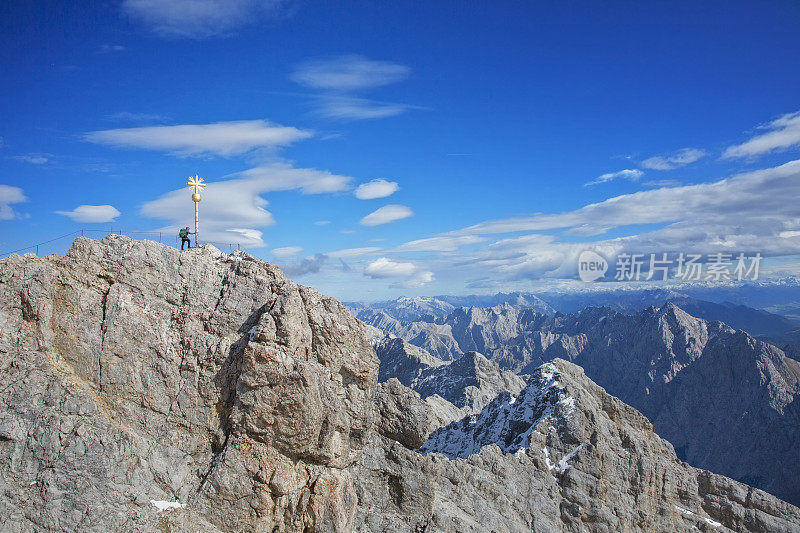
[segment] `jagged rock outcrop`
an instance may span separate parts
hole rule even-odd
[[[800,510],[761,491],[689,466],[676,458],[671,446],[652,432],[652,426],[642,414],[608,394],[588,379],[580,368],[559,359],[536,370],[527,387],[516,396],[504,392],[477,414],[435,431],[419,454],[384,440],[381,447],[368,447],[355,471],[359,501],[368,508],[358,516],[359,528],[366,531],[423,531],[464,532],[495,531],[691,531],[793,531],[800,527]]]
[[[419,377],[423,370],[437,367],[447,364],[442,360],[433,356],[425,350],[393,335],[388,335],[373,340],[373,346],[380,360],[379,381],[385,381],[392,377],[397,379],[406,386],[411,386]]]
[[[367,324],[380,330],[387,334],[399,337],[416,346],[421,348],[438,359],[445,360],[457,359],[463,352],[454,338],[450,326],[446,324],[440,324],[433,322],[419,321],[403,322],[381,311],[367,316],[361,313],[358,318]]]
[[[643,413],[654,423],[657,432],[674,444],[680,458],[691,464],[747,482],[794,503],[800,503],[800,443],[800,365],[778,349],[721,323],[697,319],[670,301],[659,309],[651,307],[630,316],[608,308],[588,308],[573,314],[548,316],[507,306],[487,309],[459,308],[443,320],[462,350],[479,349],[503,368],[525,373],[554,358],[563,358],[582,366],[590,378]]]
[[[729,476],[760,488],[794,503],[800,502],[800,454],[795,453],[800,444],[800,365],[773,346],[759,341],[742,331],[736,331],[719,322],[709,323],[691,316],[669,302],[660,309],[651,308],[632,316],[589,309],[565,321],[549,333],[573,340],[578,349],[568,354],[570,359],[584,368],[587,375],[611,393],[639,410],[652,421],[657,433],[671,442],[681,458],[696,466]]]
[[[334,300],[290,281],[276,268],[242,253],[224,254],[210,246],[183,252],[155,243],[111,235],[102,241],[79,238],[65,257],[12,256],[0,262],[0,531],[417,531],[600,530],[709,527],[706,517],[734,530],[787,531],[797,527],[797,509],[773,497],[726,479],[680,465],[642,417],[563,363],[555,363],[568,396],[575,399],[575,418],[567,433],[546,437],[552,460],[573,465],[557,478],[532,444],[524,454],[505,454],[493,443],[463,460],[411,449],[425,444],[432,418],[431,406],[395,379],[378,384],[378,360],[365,327]],[[516,416],[513,431],[526,432],[537,417]],[[490,410],[510,397],[502,394],[483,409]],[[580,443],[587,443],[569,459],[563,458]],[[613,443],[607,451],[593,435]]]
[[[404,386],[396,378],[392,378],[387,381],[378,384],[378,391],[376,397],[378,412],[377,430],[382,435],[411,449],[419,448],[425,443],[431,431],[442,425],[429,404],[423,401],[415,391]]]
[[[524,378],[512,372],[503,370],[494,362],[475,352],[468,352],[457,359],[446,362],[432,356],[426,351],[388,333],[384,338],[373,338],[373,345],[380,360],[379,382],[393,378],[415,391],[431,406],[440,426],[481,410],[485,405],[503,391],[516,393],[524,387]]]
[[[50,530],[145,530],[164,529],[246,531],[351,530],[355,523],[356,499],[350,471],[374,425],[374,400],[378,361],[364,334],[364,327],[336,301],[290,281],[275,267],[242,254],[226,255],[209,246],[184,252],[156,244],[111,235],[101,242],[79,238],[65,257],[12,256],[0,263],[0,398],[0,529],[5,531]]]
[[[525,381],[522,377],[512,372],[503,370],[495,363],[476,352],[468,352],[459,358],[446,364],[421,370],[418,377],[409,385],[425,399],[437,396],[447,401],[459,409],[462,415],[471,414],[479,411],[500,393],[506,391],[515,394],[524,387]]]

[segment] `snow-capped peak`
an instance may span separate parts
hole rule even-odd
[[[526,387],[515,397],[507,392],[501,393],[476,416],[468,417],[452,423],[432,433],[425,445],[419,450],[423,453],[437,452],[452,458],[465,458],[480,451],[485,445],[496,444],[506,453],[513,453],[530,447],[530,436],[543,421],[554,416],[569,416],[575,411],[574,400],[568,396],[564,388],[559,382],[560,374],[555,364],[547,363],[535,369]]]

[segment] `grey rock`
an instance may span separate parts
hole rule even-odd
[[[525,380],[515,373],[500,369],[498,365],[475,352],[468,352],[455,360],[446,362],[433,357],[426,351],[388,333],[384,338],[372,342],[380,361],[379,381],[395,378],[404,385],[418,392],[433,410],[440,426],[469,414],[476,413],[502,391],[519,392],[524,386]]]
[[[378,385],[379,362],[364,326],[336,301],[288,280],[277,268],[241,253],[224,254],[209,246],[182,252],[157,243],[112,236],[100,241],[77,239],[66,257],[13,256],[0,262],[0,531],[417,531],[593,531],[711,529],[705,518],[720,522],[719,530],[788,531],[797,528],[797,509],[767,494],[680,463],[642,415],[605,393],[568,363],[555,363],[565,396],[541,396],[576,401],[573,415],[543,417],[523,411],[512,417],[501,439],[464,458],[414,451],[430,430],[431,405],[394,379]],[[523,454],[501,451],[537,423]],[[474,416],[488,420],[510,396],[504,392]],[[569,468],[550,469],[543,455],[544,444],[554,465],[563,461]]]
[[[380,438],[367,448],[356,467],[357,493],[362,510],[358,517],[358,531],[413,531],[430,530],[447,532],[512,531],[793,531],[800,527],[800,510],[761,491],[694,468],[676,459],[672,446],[652,432],[652,426],[643,415],[607,393],[588,379],[580,367],[558,360],[535,371],[528,385],[516,398],[504,392],[479,414],[437,430],[423,448],[423,456]]]
[[[385,381],[393,377],[397,379],[403,384],[410,387],[416,382],[422,371],[444,365],[444,361],[433,356],[424,349],[416,346],[402,339],[390,334],[373,341],[373,346],[380,360],[379,381]]]
[[[573,314],[548,316],[507,306],[487,309],[461,308],[442,319],[461,350],[478,349],[503,369],[525,373],[554,358],[563,358],[582,366],[589,377],[613,394],[641,411],[654,423],[656,431],[675,445],[679,457],[693,465],[746,482],[794,503],[800,503],[800,425],[798,363],[782,351],[720,322],[710,322],[694,317],[670,301],[659,309],[651,307],[630,316],[608,308],[588,308]]]
[[[379,413],[377,428],[378,432],[385,437],[399,442],[408,448],[415,449],[423,445],[426,441],[429,434],[438,424],[431,407],[421,399],[416,392],[404,386],[394,377],[385,382],[379,383],[376,398]]]
[[[311,524],[319,531],[351,531],[356,513],[354,485],[348,468],[357,460],[374,426],[378,361],[360,323],[338,302],[289,281],[277,268],[244,254],[226,255],[209,246],[183,252],[155,243],[111,235],[101,242],[78,238],[66,257],[13,256],[0,262],[0,518],[0,530],[110,530],[297,531]],[[174,509],[161,510],[152,502],[172,502]]]

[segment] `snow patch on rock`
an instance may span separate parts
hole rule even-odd
[[[527,385],[516,398],[508,392],[503,392],[488,404],[480,413],[452,423],[432,433],[424,446],[420,449],[420,453],[441,453],[451,458],[464,458],[477,453],[486,445],[497,444],[504,453],[513,453],[530,448],[531,435],[542,422],[552,417],[557,413],[561,416],[568,416],[575,411],[574,399],[570,398],[559,382],[560,375],[555,364],[546,363],[535,370]],[[565,466],[561,470],[567,469],[566,463],[580,448],[580,446],[562,460]]]

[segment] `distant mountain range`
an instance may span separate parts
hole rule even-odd
[[[609,307],[592,307],[570,314],[547,314],[506,303],[491,308],[458,307],[445,316],[409,322],[392,318],[387,311],[362,310],[358,316],[373,320],[373,325],[406,340],[412,347],[403,352],[424,349],[415,355],[417,363],[406,364],[402,380],[420,393],[423,375],[450,375],[451,380],[430,380],[424,394],[442,396],[456,374],[463,379],[463,368],[475,368],[476,351],[501,369],[522,374],[532,373],[541,365],[559,357],[582,366],[591,379],[647,416],[653,423],[656,432],[673,444],[679,457],[693,465],[727,475],[770,492],[790,502],[800,503],[800,364],[778,348],[719,321],[720,317],[759,334],[791,336],[796,324],[780,316],[734,304],[721,304],[674,296],[670,302],[628,315]],[[378,348],[382,378],[392,377],[392,370],[384,370],[386,355]],[[424,350],[434,346],[436,357]],[[491,392],[501,388],[495,379]],[[421,364],[427,356],[434,364]],[[685,312],[679,305],[692,309],[693,313]],[[468,363],[458,364],[468,354]]]
[[[577,312],[587,307],[607,307],[623,313],[632,314],[651,306],[660,307],[668,302],[673,302],[693,316],[709,321],[721,321],[736,329],[741,329],[760,339],[782,348],[793,358],[800,353],[800,289],[794,278],[788,278],[779,284],[748,285],[744,290],[752,296],[745,298],[725,286],[713,288],[695,287],[690,291],[718,299],[713,301],[700,299],[681,292],[661,289],[639,290],[623,290],[577,293],[545,293],[540,296],[529,293],[516,292],[482,296],[405,297],[371,304],[350,302],[347,306],[356,317],[367,323],[406,339],[443,359],[458,357],[465,349],[452,342],[448,316],[461,307],[484,308],[506,306],[518,310],[530,309],[546,315]],[[743,300],[754,300],[771,308],[779,308],[789,310],[786,316],[739,303]],[[798,313],[793,314],[792,302],[797,302]]]

